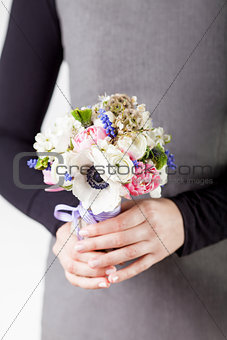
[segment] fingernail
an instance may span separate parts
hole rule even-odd
[[[116,267],[111,267],[107,269],[105,273],[107,274],[105,275],[108,275],[116,271]]]
[[[88,236],[89,234],[87,230],[83,230],[83,229],[79,231],[79,235],[82,236]]]
[[[88,262],[89,266],[93,268],[97,266],[99,264],[99,260],[92,260]]]
[[[76,251],[80,251],[84,249],[84,245],[80,244],[76,244],[74,248]]]
[[[109,275],[108,279],[109,281],[114,283],[115,282],[120,278],[118,276],[110,277]]]
[[[107,288],[108,287],[107,283],[103,281],[104,282],[101,282],[97,285],[102,288]]]

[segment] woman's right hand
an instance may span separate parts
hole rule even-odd
[[[93,269],[88,266],[88,261],[95,256],[101,256],[104,254],[101,252],[94,251],[82,253],[77,252],[74,248],[77,241],[76,237],[71,231],[71,227],[70,223],[66,223],[57,230],[56,237],[56,241],[53,247],[53,252],[58,258],[65,272],[65,275],[67,279],[72,285],[87,289],[92,289],[109,288],[110,284],[107,278],[110,273],[116,271],[116,268],[113,266],[102,268]]]

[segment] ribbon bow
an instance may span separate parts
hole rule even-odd
[[[55,218],[61,221],[68,222],[72,222],[78,239],[79,240],[83,239],[83,237],[79,235],[80,228],[79,225],[79,218],[81,218],[88,224],[94,224],[98,222],[103,221],[112,217],[117,216],[120,212],[121,208],[120,205],[112,211],[108,212],[103,212],[99,214],[95,215],[91,210],[88,210],[84,208],[81,202],[80,203],[77,207],[74,207],[63,204],[60,204],[55,207],[54,214]]]

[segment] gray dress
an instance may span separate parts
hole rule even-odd
[[[61,266],[56,261],[46,276],[46,287],[44,301],[42,327],[42,340],[61,340],[65,339],[90,340],[118,339],[169,340],[183,339],[209,340],[224,339],[223,333],[227,334],[227,243],[224,241],[183,258],[173,255],[139,275],[127,281],[113,285],[108,289],[91,291],[71,286],[66,280]],[[215,0],[95,0],[89,1],[79,0],[59,0],[57,4],[62,27],[63,40],[66,61],[69,63],[72,106],[88,105],[96,102],[98,94],[119,92],[138,96],[139,102],[147,103],[147,108],[152,111],[222,6],[224,1]],[[191,189],[202,187],[205,178],[209,182],[211,174],[201,174],[201,169],[194,166],[209,166],[217,173],[226,160],[227,138],[227,121],[226,117],[227,95],[227,7],[217,18],[152,116],[155,126],[161,125],[174,137],[169,147],[174,154],[180,170],[169,178],[169,183],[163,194],[167,197]],[[54,258],[50,250],[48,264]]]

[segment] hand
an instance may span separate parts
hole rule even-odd
[[[127,210],[116,217],[94,225],[90,225],[80,231],[80,234],[89,238],[77,242],[75,248],[82,253],[100,249],[119,248],[99,256],[95,256],[87,261],[91,268],[104,268],[122,263],[137,258],[132,264],[109,275],[108,279],[110,283],[119,282],[128,279],[151,267],[154,264],[160,261],[174,252],[184,244],[184,229],[182,216],[177,206],[169,199],[162,198],[158,199],[141,200],[133,203],[133,207]]]
[[[73,285],[88,289],[108,288],[110,284],[106,277],[107,275],[116,270],[116,268],[112,266],[104,266],[100,268],[96,268],[94,269],[88,266],[88,262],[95,255],[97,258],[104,253],[98,252],[85,252],[81,254],[77,252],[74,248],[77,241],[76,236],[71,234],[70,223],[67,223],[58,229],[56,236],[56,242],[53,248],[53,251],[60,261],[61,264],[65,271],[65,275],[69,282]]]

